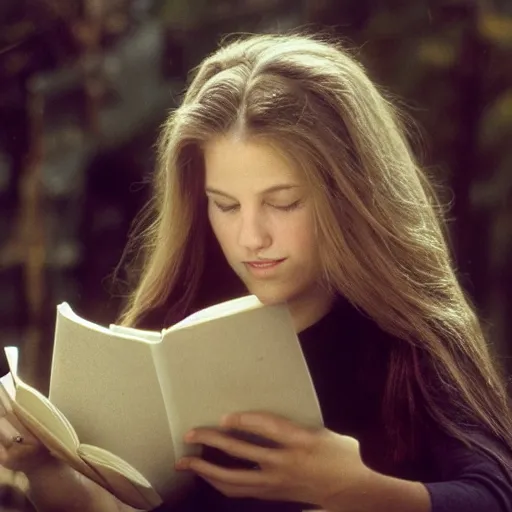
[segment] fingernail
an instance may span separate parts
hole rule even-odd
[[[196,436],[196,432],[194,430],[190,430],[192,431],[187,432],[184,437],[185,442],[193,441],[194,440]]]
[[[186,469],[187,465],[186,460],[183,459],[179,459],[175,464],[175,468],[179,470],[182,469]]]
[[[232,425],[237,417],[237,415],[230,413],[232,414],[226,414],[221,417],[220,425],[223,426],[225,426]]]

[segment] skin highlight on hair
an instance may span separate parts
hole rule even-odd
[[[169,319],[175,322],[195,308],[210,273],[229,272],[228,264],[204,265],[214,242],[206,211],[204,149],[213,138],[228,135],[273,146],[300,169],[312,192],[321,266],[321,284],[330,293],[339,293],[399,340],[392,351],[382,409],[397,460],[414,452],[414,424],[426,415],[456,438],[485,450],[474,433],[484,429],[499,437],[512,451],[512,420],[506,391],[472,305],[458,282],[445,235],[443,221],[434,190],[411,152],[400,113],[370,80],[362,66],[341,46],[306,35],[264,35],[244,38],[228,43],[201,63],[180,106],[169,115],[159,142],[159,165],[154,186],[154,201],[142,222],[150,222],[133,242],[144,246],[140,279],[121,318],[125,325],[136,325],[159,306],[169,310]],[[435,374],[435,381],[426,380],[425,374]]]

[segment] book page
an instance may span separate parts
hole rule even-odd
[[[290,315],[286,307],[280,305],[255,308],[217,319],[166,332],[162,343],[153,346],[154,359],[161,383],[169,421],[175,441],[175,453],[177,458],[190,453],[190,448],[180,441],[189,429],[200,426],[218,426],[223,414],[247,410],[261,410],[279,414],[306,426],[322,426],[322,418],[318,401]]]
[[[3,398],[9,401],[11,406],[24,416],[29,415],[31,425],[37,429],[43,437],[47,432],[59,444],[64,445],[65,449],[74,454],[79,444],[75,431],[65,416],[41,393],[36,389],[24,383],[17,373],[19,354],[18,347],[9,346],[4,348],[9,370],[10,380],[5,375],[2,381],[2,391],[8,395]]]
[[[118,499],[134,508],[146,510],[155,508],[162,503],[162,499],[153,489],[151,485],[141,474],[122,459],[115,456],[110,452],[107,452],[95,446],[83,444],[78,448],[79,455],[95,469],[108,484]]]
[[[139,472],[124,460],[109,452],[99,447],[81,443],[76,452],[85,460],[90,461],[108,468],[122,475],[127,479],[136,484],[142,487],[151,488],[151,483]]]
[[[250,295],[219,303],[196,312],[190,315],[181,321],[163,331],[163,336],[167,332],[172,331],[200,323],[234,314],[256,308],[262,307],[262,303],[254,295]]]
[[[64,445],[70,451],[75,452],[79,444],[78,438],[74,429],[65,416],[43,395],[40,392],[24,383],[18,377],[15,379],[16,391],[16,397],[15,401],[18,406],[22,408],[30,414],[40,427],[48,431]]]
[[[59,429],[63,430],[62,424],[59,428],[57,419],[62,415],[59,414],[47,413],[48,409],[54,408],[44,403],[39,403],[39,398],[44,396],[37,393],[31,394],[32,401],[37,403],[35,407],[25,399],[23,406],[15,401],[15,396],[11,390],[6,390],[1,382],[0,384],[0,401],[6,411],[11,411],[25,428],[31,432],[48,450],[52,455],[68,464],[79,472],[92,479],[101,485],[105,485],[107,483],[85,463],[77,454],[73,436],[69,433],[71,439],[65,440],[58,438],[56,433]],[[29,406],[30,412],[25,407]],[[26,385],[27,389],[32,389]]]
[[[143,330],[138,329],[124,326],[120,326],[115,324],[110,324],[109,328],[112,332],[117,333],[123,335],[133,336],[137,338],[145,340],[151,343],[159,343],[162,338],[162,333],[158,332]]]
[[[108,451],[123,459],[143,475],[161,495],[169,489],[169,469],[174,467],[173,445],[164,405],[151,354],[151,344],[146,341],[112,332],[108,329],[88,322],[79,322],[68,306],[63,304],[58,309],[50,388],[50,399],[65,415],[73,426],[81,443],[93,445]]]

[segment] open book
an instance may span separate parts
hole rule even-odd
[[[20,419],[53,453],[133,507],[148,510],[179,495],[191,481],[191,474],[173,470],[176,460],[185,455],[197,454],[199,449],[183,443],[184,434],[192,428],[202,426],[217,427],[222,416],[227,413],[248,410],[261,410],[279,414],[306,426],[322,426],[322,418],[316,394],[287,307],[283,305],[264,306],[252,295],[207,308],[160,332],[151,332],[112,325],[108,328],[83,320],[65,303],[58,306],[49,398],[26,385],[14,374],[13,409]]]

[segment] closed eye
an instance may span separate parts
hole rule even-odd
[[[298,200],[290,204],[281,206],[282,205],[277,205],[269,203],[266,204],[274,209],[282,211],[291,211],[296,209],[302,204],[302,200]],[[236,211],[240,208],[240,204],[234,204],[228,205],[222,204],[214,200],[215,207],[222,212],[227,213]]]
[[[214,202],[215,206],[222,212],[232,212],[236,211],[239,207],[239,205],[238,204],[228,205],[224,205],[215,201]]]
[[[297,208],[301,205],[301,200],[298,200],[290,204],[282,206],[270,204],[268,205],[273,208],[284,211],[291,211]]]

